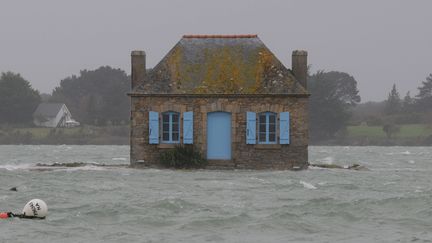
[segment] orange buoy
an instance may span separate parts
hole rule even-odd
[[[6,212],[1,212],[0,215],[0,219],[2,219],[9,218],[9,214]]]

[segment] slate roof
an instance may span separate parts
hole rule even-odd
[[[147,93],[157,93],[204,94],[212,93],[235,94],[261,94],[265,93],[292,94],[306,94],[307,92],[295,78],[290,70],[284,66],[256,35],[185,35],[154,68],[147,71],[146,83],[135,88],[134,92]]]
[[[37,108],[33,114],[33,116],[51,117],[55,117],[59,112],[64,104],[62,103],[40,103]]]

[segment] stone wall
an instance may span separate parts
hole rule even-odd
[[[173,111],[181,113],[188,111],[194,111],[194,145],[201,150],[202,154],[206,156],[207,144],[207,113],[218,111],[230,112],[232,116],[232,160],[226,161],[209,160],[209,167],[218,168],[265,169],[283,169],[306,168],[308,159],[308,131],[307,96],[281,95],[270,95],[135,95],[131,95],[131,166],[157,166],[159,159],[159,153],[165,149],[172,148],[174,145],[164,144],[149,144],[149,137],[148,111],[155,111],[161,113],[167,111]],[[257,113],[269,111],[278,113],[290,111],[290,145],[275,144],[271,145],[258,144],[252,145],[246,143],[246,115],[248,111]]]

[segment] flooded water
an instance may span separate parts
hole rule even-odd
[[[101,163],[109,165],[129,164],[129,146],[67,146],[0,146],[0,211],[20,212],[27,201],[34,198],[42,198],[49,206],[49,216],[44,220],[0,219],[0,242],[432,242],[432,147],[309,147],[310,162],[341,165],[360,164],[370,169],[366,171],[311,168],[301,172],[283,171],[181,171],[148,169],[142,170],[116,166],[96,167],[93,163]],[[89,162],[84,167],[42,169],[36,163],[56,163]],[[13,187],[17,187],[17,192],[9,191]]]

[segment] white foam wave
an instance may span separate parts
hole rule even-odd
[[[127,159],[128,158],[119,157],[117,158],[112,158],[113,161],[126,161]]]
[[[411,155],[412,153],[411,152],[406,150],[407,151],[399,152],[394,152],[386,153],[386,155]]]
[[[264,184],[270,183],[268,181],[260,178],[254,177],[250,177],[250,179],[258,181]]]
[[[316,166],[310,165],[309,164],[308,169],[317,170],[326,170],[326,168]]]
[[[329,164],[327,165],[333,164],[334,160],[334,158],[330,156],[327,157],[324,158],[324,160],[323,158],[321,162],[325,164]]]
[[[61,163],[55,162],[54,165],[58,163],[58,166],[41,166],[33,164],[8,164],[0,165],[0,170],[6,170],[10,171],[19,170],[37,170],[46,171],[44,170],[53,171],[78,171],[82,170],[95,171],[105,170],[109,169],[109,166],[99,166],[98,167],[99,163],[94,162],[90,164],[82,166],[72,167],[63,166],[59,165]]]
[[[0,165],[0,169],[4,169],[10,171],[17,170],[28,169],[32,167],[34,165],[28,164],[21,164],[17,165],[15,164],[7,164],[5,165]]]
[[[395,172],[399,171],[403,171],[420,172],[425,172],[429,171],[432,172],[432,170],[428,169],[427,170],[423,169],[409,168],[399,167],[401,168],[377,168],[373,170],[376,171],[394,171],[392,172],[397,171]]]
[[[300,185],[301,183],[305,188],[310,189],[317,189],[317,187],[316,187],[310,183],[304,181],[300,181]]]
[[[86,165],[88,166],[74,167],[70,168],[64,167],[59,167],[58,170],[67,171],[71,171],[69,172],[76,171],[100,171],[107,170],[107,168],[105,167],[90,165]]]

